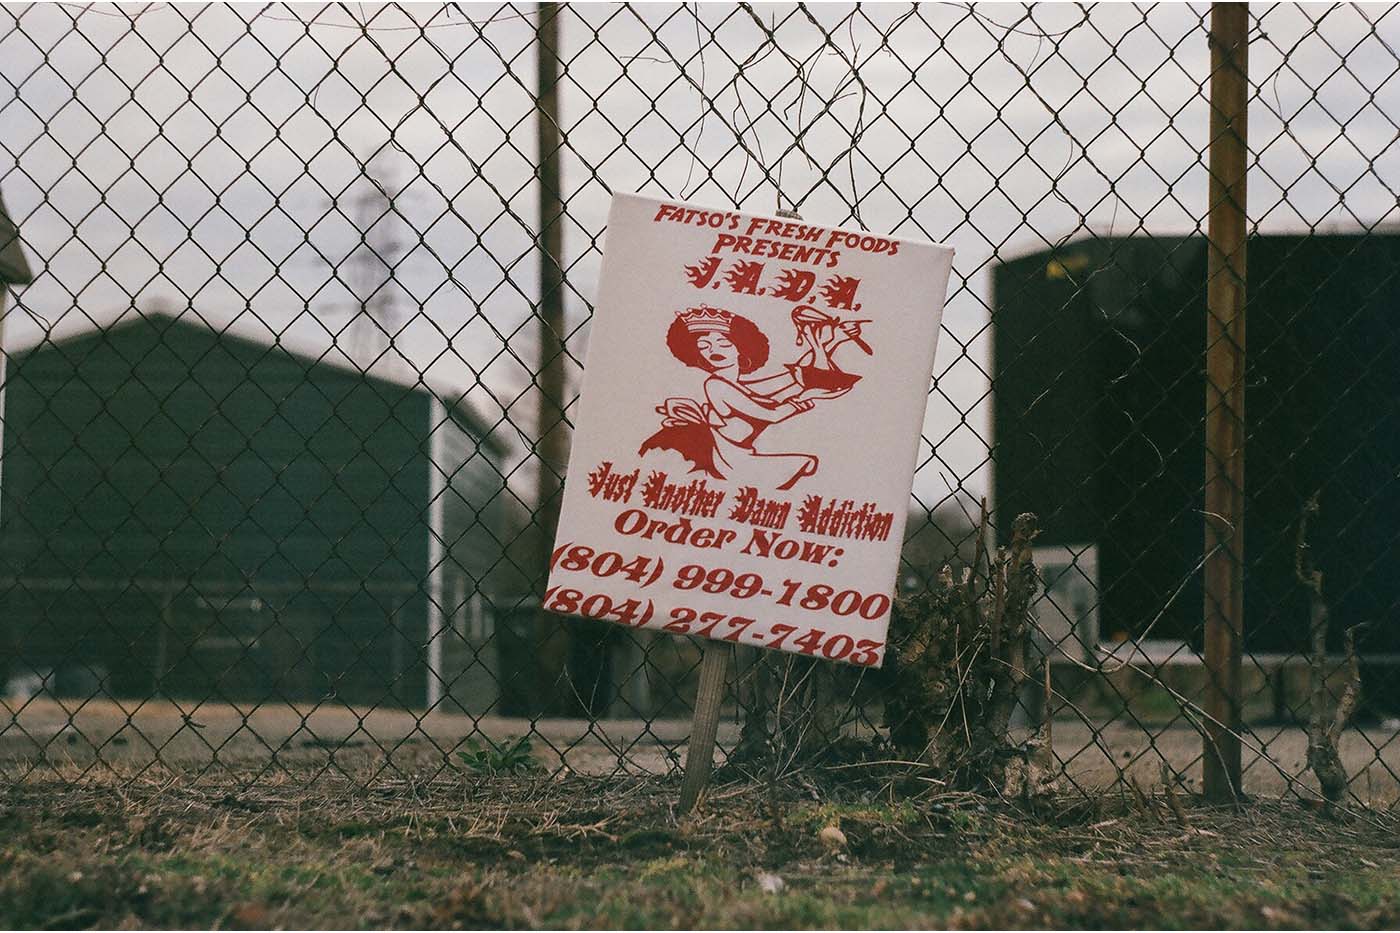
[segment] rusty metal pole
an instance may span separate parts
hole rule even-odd
[[[1245,307],[1246,301],[1246,207],[1248,71],[1248,3],[1212,3],[1209,40],[1211,49],[1208,248],[1208,279],[1206,335],[1204,610],[1207,681],[1205,701],[1204,793],[1214,802],[1234,802],[1240,793],[1241,657],[1243,628]]]

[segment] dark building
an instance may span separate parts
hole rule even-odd
[[[49,691],[83,696],[101,684],[113,696],[161,695],[250,701],[276,699],[421,706],[450,698],[469,709],[484,710],[496,700],[489,616],[510,531],[498,441],[461,401],[412,379],[386,379],[209,327],[191,312],[128,314],[119,324],[36,346],[11,356],[4,398],[4,454],[0,485],[0,635],[7,677],[40,677]]]
[[[1197,566],[1203,551],[1206,245],[1202,237],[1089,238],[1006,262],[994,271],[994,497],[998,529],[1008,529],[1015,514],[1032,510],[1042,519],[1044,544],[1093,548],[1097,556],[1100,631],[1138,635],[1170,603],[1151,635],[1201,643],[1203,591]],[[1310,533],[1332,611],[1334,651],[1350,624],[1374,622],[1362,645],[1369,652],[1400,652],[1400,280],[1400,236],[1372,235],[1254,236],[1248,243],[1245,644],[1251,652],[1300,652],[1306,648],[1308,600],[1293,571],[1297,524],[1303,505],[1317,491],[1323,508]]]

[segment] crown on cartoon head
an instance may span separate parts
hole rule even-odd
[[[677,312],[677,316],[685,325],[688,331],[692,333],[717,330],[727,332],[731,329],[734,314],[726,310],[703,306],[682,312]]]

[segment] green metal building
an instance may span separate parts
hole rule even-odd
[[[1199,570],[1204,538],[1206,288],[1208,250],[1204,237],[1088,237],[1006,261],[994,268],[994,498],[999,529],[1020,512],[1036,512],[1044,529],[1038,543],[1096,557],[1097,612],[1104,632],[1200,643],[1204,597]],[[1250,652],[1299,653],[1308,645],[1309,595],[1295,577],[1297,524],[1305,502],[1317,492],[1323,509],[1310,527],[1332,614],[1332,650],[1339,650],[1347,626],[1373,620],[1360,645],[1371,658],[1400,652],[1400,647],[1400,456],[1400,238],[1393,229],[1368,232],[1252,235],[1248,243],[1248,375],[1246,380],[1245,645]]]
[[[50,693],[84,696],[98,689],[115,697],[162,695],[196,699],[319,701],[431,707],[450,700],[469,711],[485,711],[497,700],[491,608],[508,601],[505,554],[514,525],[499,464],[503,446],[462,400],[413,380],[388,379],[208,326],[193,312],[127,314],[119,323],[12,354],[4,394],[3,471],[0,475],[0,642],[4,652],[0,676],[39,676]]]

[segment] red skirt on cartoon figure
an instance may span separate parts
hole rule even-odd
[[[656,410],[664,416],[663,427],[644,442],[639,450],[642,455],[653,449],[676,451],[692,464],[693,472],[704,472],[717,479],[734,479],[764,488],[788,489],[803,477],[815,473],[819,458],[805,454],[763,454],[753,448],[752,441],[768,423],[737,415],[728,420],[720,417],[710,405],[699,406],[691,399],[672,398]],[[749,425],[750,440],[743,444],[730,439],[723,431],[740,423]]]

